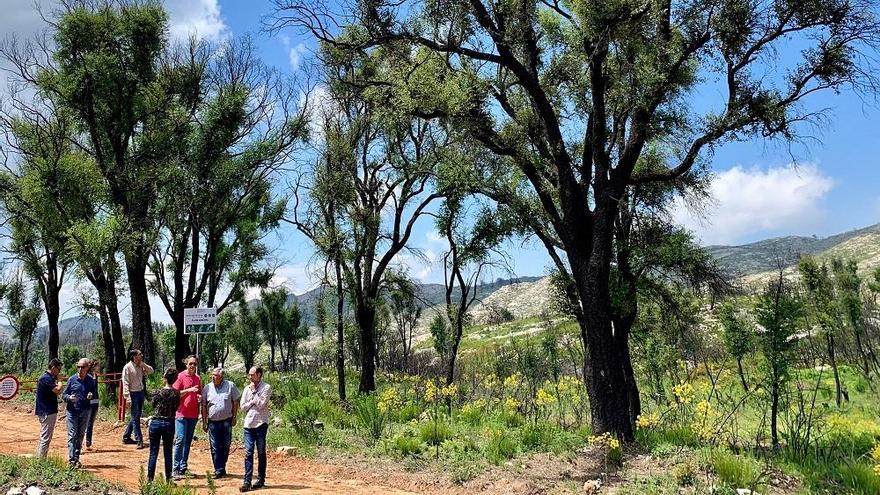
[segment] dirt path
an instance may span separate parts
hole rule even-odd
[[[261,495],[290,494],[385,494],[406,495],[425,492],[411,486],[405,478],[361,472],[350,468],[321,464],[302,459],[288,457],[269,452],[267,479],[267,487],[254,492]],[[107,423],[100,423],[95,426],[94,443],[91,450],[84,450],[81,459],[84,469],[104,479],[117,482],[137,492],[140,467],[146,468],[148,449],[137,450],[131,445],[121,445],[120,430]],[[36,417],[17,406],[2,405],[0,412],[0,453],[13,454],[32,454],[36,447],[39,434],[39,425]],[[205,473],[212,468],[206,433],[199,432],[199,440],[193,443],[188,467],[198,477],[187,481],[201,493],[207,493]],[[237,494],[243,470],[243,450],[234,442],[227,469],[232,477],[216,480],[218,494]],[[51,445],[51,455],[67,458],[66,425],[61,412]],[[163,472],[162,451],[156,471]]]

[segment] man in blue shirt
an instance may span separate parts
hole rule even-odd
[[[90,400],[97,395],[97,386],[95,380],[87,374],[91,361],[85,357],[77,362],[77,374],[70,377],[62,396],[67,405],[67,419],[69,466],[73,468],[82,467],[79,459],[83,440],[90,416]]]
[[[57,397],[62,392],[62,385],[56,381],[62,366],[60,359],[54,358],[49,361],[47,371],[41,376],[37,383],[36,400],[34,411],[40,422],[40,439],[36,453],[37,457],[46,457],[53,434],[57,419],[58,407]]]

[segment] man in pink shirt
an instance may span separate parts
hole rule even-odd
[[[185,360],[186,369],[178,374],[177,381],[171,386],[180,392],[180,403],[176,413],[174,451],[173,476],[174,480],[181,480],[187,473],[187,463],[192,441],[199,416],[200,409],[199,402],[201,397],[202,383],[197,371],[198,358],[191,354]]]

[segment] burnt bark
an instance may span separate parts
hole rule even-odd
[[[138,245],[133,248],[132,252],[126,253],[125,257],[131,307],[132,327],[132,339],[131,348],[138,349],[143,352],[145,362],[152,364],[156,362],[156,352],[153,334],[151,318],[148,286],[145,278],[148,261],[148,251],[144,245]]]
[[[359,393],[370,393],[376,390],[375,379],[376,343],[375,339],[376,329],[376,318],[375,297],[364,294],[355,298],[355,313],[359,331],[360,360],[361,370],[359,385]]]
[[[337,294],[336,321],[337,340],[336,343],[336,363],[338,386],[338,392],[340,400],[343,404],[346,400],[345,366],[344,351],[344,291],[342,283],[342,264],[337,253],[334,260],[334,264],[336,275],[336,290]]]

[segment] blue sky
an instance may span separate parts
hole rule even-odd
[[[713,184],[714,204],[704,217],[698,218],[679,205],[675,211],[675,218],[692,229],[705,244],[739,244],[779,235],[827,235],[880,222],[880,166],[875,148],[880,136],[880,127],[874,124],[880,114],[877,107],[866,104],[852,93],[825,93],[808,101],[808,108],[832,108],[829,123],[818,135],[822,141],[795,149],[796,167],[786,147],[753,143],[730,144],[718,149],[711,163],[716,179]],[[260,50],[264,61],[289,74],[295,74],[310,56],[315,43],[290,28],[271,35],[261,31],[261,18],[273,9],[268,0],[164,0],[170,17],[172,36],[182,38],[192,31],[215,42],[231,36],[251,35]],[[289,225],[266,240],[275,248],[281,268],[272,284],[284,284],[299,293],[315,285],[309,275],[312,246]],[[426,265],[411,258],[405,260],[414,276],[426,282],[439,282],[442,276],[436,260],[444,245],[433,236],[431,221],[425,220],[414,233],[414,242],[432,261]],[[0,32],[28,37],[40,29],[39,17],[33,13],[33,0],[0,0],[6,15],[0,21]],[[545,273],[550,260],[537,244],[516,242],[508,246],[511,268],[518,275],[540,275]],[[718,98],[710,84],[694,96],[694,105],[703,105]],[[168,322],[160,303],[154,301],[153,317]],[[73,297],[73,288],[64,291],[67,304]]]

